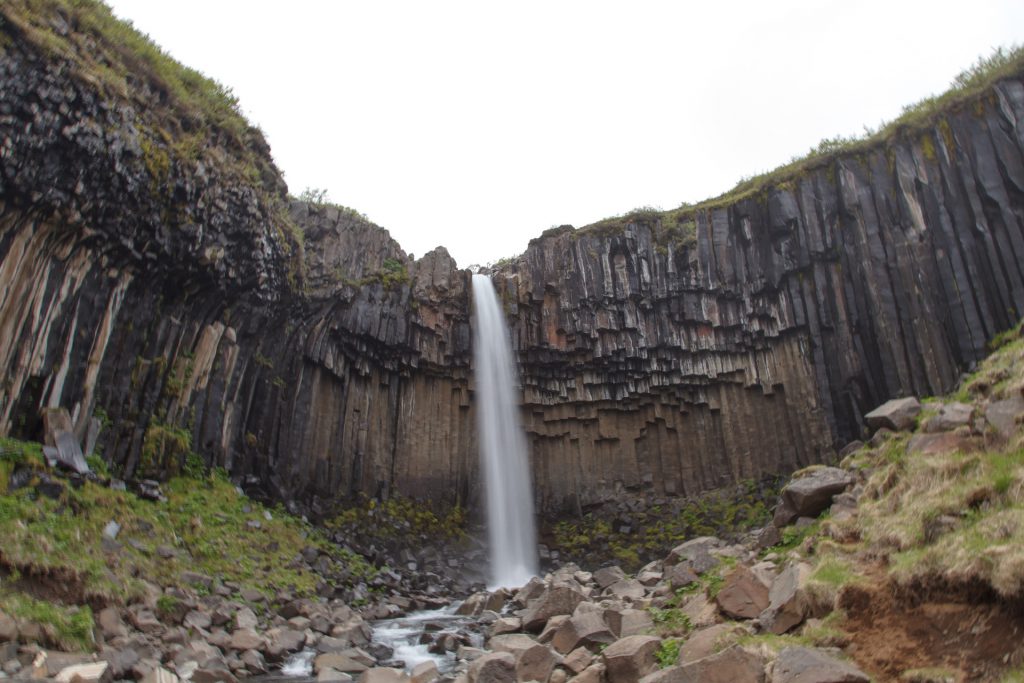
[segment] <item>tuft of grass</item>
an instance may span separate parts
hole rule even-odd
[[[347,574],[352,582],[371,579],[377,571],[360,556],[335,546],[309,524],[278,509],[271,510],[245,496],[217,469],[198,478],[178,477],[163,484],[167,502],[144,501],[130,492],[112,490],[87,480],[80,488],[66,487],[58,500],[36,495],[31,485],[0,496],[0,562],[27,575],[49,574],[70,576],[69,582],[80,586],[78,601],[92,604],[124,601],[143,594],[137,576],[165,586],[180,585],[181,572],[189,570],[257,589],[269,597],[284,589],[306,597],[315,594],[318,577],[293,561],[306,546],[313,545],[330,558],[337,574]],[[123,526],[118,540],[124,543],[116,553],[105,553],[98,548],[103,528],[111,519]],[[173,548],[176,556],[164,559],[155,552],[159,545]]]
[[[677,607],[662,608],[650,607],[648,610],[654,622],[658,634],[662,636],[686,636],[692,629],[692,624],[688,616]]]
[[[664,669],[677,663],[679,656],[680,647],[682,643],[682,639],[672,638],[663,639],[658,649],[655,653],[655,658],[660,668]]]
[[[19,592],[3,589],[0,593],[0,608],[12,616],[39,624],[42,628],[48,642],[66,651],[87,651],[95,648],[94,623],[92,611],[88,605],[67,607],[50,602],[37,599]]]

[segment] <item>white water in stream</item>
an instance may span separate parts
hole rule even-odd
[[[489,277],[475,273],[472,277],[474,304],[474,351],[477,425],[487,504],[491,587],[521,587],[539,572],[533,514],[533,503],[525,436],[518,415],[515,374],[509,335],[502,308]]]

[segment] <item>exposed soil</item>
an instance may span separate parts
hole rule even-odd
[[[847,587],[840,596],[839,606],[847,611],[848,619],[843,627],[850,633],[851,642],[847,652],[863,669],[880,681],[897,681],[907,670],[944,668],[956,673],[956,681],[998,681],[1006,669],[1024,663],[1024,619],[1020,605],[998,599],[991,591],[975,586],[917,587],[910,591],[897,592],[882,572],[872,572],[870,583]]]

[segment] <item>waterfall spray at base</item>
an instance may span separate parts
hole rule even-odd
[[[515,374],[509,335],[503,312],[490,279],[475,273],[472,278],[474,305],[474,350],[477,422],[482,466],[485,476],[492,587],[519,587],[538,573],[531,486],[525,435],[519,421],[515,390]]]

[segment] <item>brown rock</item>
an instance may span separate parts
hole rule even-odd
[[[688,664],[709,656],[721,650],[722,645],[738,635],[744,633],[744,629],[733,623],[723,623],[699,629],[693,632],[680,646],[678,664]]]
[[[715,602],[723,613],[734,618],[745,619],[752,619],[758,616],[769,605],[768,590],[754,575],[750,570],[742,566],[738,566],[726,576],[723,584],[715,598]]]
[[[941,432],[939,433],[918,433],[913,435],[907,445],[907,454],[935,455],[967,450],[971,444],[971,438],[950,432]]]
[[[19,632],[18,626],[16,620],[12,617],[0,611],[0,642],[14,642],[18,640]]]
[[[346,673],[360,673],[370,668],[365,664],[355,660],[347,654],[338,652],[318,655],[314,660],[313,670],[317,673],[323,669],[329,668]]]
[[[562,624],[555,634],[551,642],[555,650],[562,654],[566,654],[580,646],[588,647],[599,644],[611,644],[615,638],[605,621],[598,612],[585,612],[571,618]]]
[[[127,635],[127,628],[123,621],[117,608],[113,607],[107,607],[99,611],[96,620],[102,635],[105,640],[110,640]],[[0,640],[3,640],[2,628],[0,628]]]
[[[516,657],[507,652],[494,652],[480,657],[473,661],[468,670],[469,683],[516,683]]]
[[[379,667],[375,667],[362,672],[357,679],[357,683],[405,683],[410,679],[399,669]]]
[[[77,664],[66,667],[59,672],[55,678],[56,683],[109,683],[112,679],[112,674],[109,665],[106,661]]]
[[[521,652],[516,659],[516,676],[519,681],[546,681],[556,665],[563,659],[547,646],[538,643],[533,646]]]
[[[783,649],[775,663],[773,672],[772,683],[868,683],[869,677],[854,666],[816,649],[801,647],[789,647]]]
[[[938,414],[930,417],[925,421],[923,428],[925,432],[930,433],[952,431],[962,426],[969,425],[974,415],[974,409],[972,405],[958,402],[951,402],[941,406]]]
[[[580,647],[570,653],[563,658],[561,665],[565,667],[574,673],[579,674],[589,667],[594,661],[595,655],[584,647]]]
[[[605,614],[605,619],[616,638],[622,638],[627,636],[648,634],[654,629],[654,622],[648,610],[632,609],[610,609]]]
[[[799,517],[816,517],[830,505],[834,496],[840,493],[854,483],[853,475],[845,470],[833,467],[820,467],[790,481],[783,489],[780,496],[780,503],[775,512],[773,524],[778,527],[786,526]]]
[[[148,671],[141,679],[139,683],[179,683],[179,679],[177,675],[160,666],[156,666]]]
[[[986,408],[985,417],[988,422],[993,425],[1000,434],[1008,439],[1015,435],[1020,428],[1019,419],[1024,412],[1024,398],[1018,394],[1006,399],[990,403]]]
[[[585,600],[585,596],[574,586],[565,584],[551,586],[542,595],[531,602],[522,616],[524,631],[540,631],[551,617],[561,615],[571,615],[579,603]]]
[[[696,628],[700,628],[713,625],[718,623],[722,620],[716,604],[708,599],[705,593],[700,592],[689,598],[682,606],[681,611],[688,619],[692,627]]]
[[[414,667],[410,673],[410,683],[432,683],[440,677],[439,671],[435,662],[431,660],[427,660],[422,662]]]
[[[650,675],[642,679],[642,683],[763,683],[765,679],[765,660],[761,655],[746,650],[738,646],[733,646],[717,654],[699,660],[663,670]]]
[[[246,650],[264,648],[266,644],[264,638],[251,628],[242,628],[234,631],[231,636],[228,646],[230,649],[242,652]]]
[[[714,537],[698,537],[675,547],[666,558],[664,562],[666,569],[674,566],[684,561],[688,562],[691,569],[698,574],[702,574],[717,566],[720,562],[711,554],[711,550],[720,546],[722,541]]]
[[[268,670],[265,659],[261,653],[255,650],[246,650],[241,657],[246,670],[250,673],[255,674],[265,674]]]
[[[514,633],[520,631],[522,627],[522,620],[517,617],[500,617],[491,624],[488,634],[492,637],[509,633]]]
[[[607,670],[605,665],[601,662],[595,662],[585,670],[578,675],[570,679],[571,683],[603,683],[607,680],[606,677]]]
[[[495,652],[504,652],[509,653],[516,657],[523,652],[537,644],[537,641],[525,634],[507,634],[492,638],[488,644],[489,649]]]
[[[609,683],[633,683],[654,670],[657,665],[654,655],[660,646],[661,639],[655,636],[637,635],[623,638],[609,645],[602,653],[602,659],[606,669],[606,675]]]
[[[917,416],[921,411],[921,404],[915,397],[907,397],[888,401],[865,415],[865,421],[870,429],[886,428],[898,431],[912,429],[915,425]]]
[[[621,568],[617,566],[602,568],[593,573],[593,579],[602,590],[613,584],[626,578],[625,574]]]
[[[644,585],[639,581],[635,579],[626,579],[615,583],[605,589],[605,593],[620,599],[624,599],[637,600],[643,598],[646,592]]]
[[[762,627],[774,634],[781,635],[803,622],[809,611],[809,605],[804,592],[804,587],[812,571],[811,567],[805,563],[795,563],[788,566],[774,581],[769,592],[769,605],[760,616]]]

